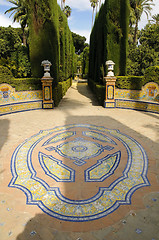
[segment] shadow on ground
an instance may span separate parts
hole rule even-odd
[[[3,119],[1,120],[0,118],[0,151],[1,149],[7,140],[8,138],[9,123],[9,120],[5,119]]]
[[[158,240],[159,232],[158,226],[159,218],[159,210],[158,206],[159,200],[159,193],[149,193],[144,199],[145,209],[140,210],[137,212],[132,211],[131,213],[129,212],[125,218],[120,221],[112,226],[96,231],[93,230],[88,232],[64,232],[61,226],[61,230],[56,230],[56,224],[53,223],[57,221],[55,218],[54,222],[49,220],[51,219],[45,214],[38,214],[33,218],[28,221],[23,232],[19,234],[16,240],[129,240]]]
[[[93,106],[99,106],[98,100],[95,98],[95,96],[90,89],[87,83],[78,83],[77,85],[77,89],[80,94],[90,99],[90,104],[91,102]]]

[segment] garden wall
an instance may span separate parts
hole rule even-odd
[[[153,82],[149,82],[142,87],[142,90],[132,90],[120,89],[116,89],[115,95],[116,101],[116,108],[133,109],[147,111],[152,112],[159,113],[159,86],[158,84]]]
[[[2,83],[1,85],[0,83],[0,116],[3,115],[8,114],[25,111],[35,110],[42,109],[42,90],[32,90],[24,91],[26,89],[30,89],[29,85],[23,85],[25,86],[23,90],[23,91],[18,91],[10,85],[6,83]],[[55,106],[57,106],[60,101],[67,91],[68,89],[72,84],[72,79],[69,79],[63,82],[59,82],[56,87],[53,88],[53,98]]]
[[[159,113],[159,86],[157,83],[153,82],[149,82],[144,85],[141,90],[117,89],[119,88],[115,88],[115,98],[116,108],[130,109],[147,111],[157,113]],[[100,105],[103,105],[105,98],[105,86],[100,85],[89,79],[88,83],[93,92],[95,93]]]
[[[8,114],[18,112],[24,111],[41,109],[42,107],[42,90],[32,91],[28,91],[16,92],[14,87],[13,89],[9,84],[4,83],[0,85],[0,115]]]

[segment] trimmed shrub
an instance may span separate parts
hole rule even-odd
[[[144,84],[148,83],[149,82],[156,82],[159,86],[159,66],[151,66],[147,68],[144,75]]]
[[[97,85],[95,86],[96,94],[97,98],[100,105],[103,105],[104,103],[106,93],[106,89],[105,86],[101,85]]]
[[[101,85],[100,85],[92,80],[90,79],[88,79],[88,84],[90,88],[96,96],[97,99],[100,105],[103,105],[104,103],[106,91],[105,88],[106,90],[105,86]]]
[[[58,105],[60,101],[66,93],[69,88],[72,84],[72,78],[67,79],[66,81],[60,82],[53,88],[53,95],[54,105],[57,106],[58,106]]]
[[[83,51],[82,66],[82,78],[85,79],[88,77],[89,65],[89,47],[85,47]]]
[[[0,65],[0,83],[8,83],[8,85],[10,80],[11,82],[14,78],[12,73],[7,67],[3,66]]]
[[[156,82],[159,86],[159,66],[152,66],[148,68],[147,69],[144,76],[117,76],[116,84],[116,88],[122,89],[133,90],[141,90],[144,85],[149,82]],[[95,82],[91,79],[88,79],[88,84],[90,88],[95,94],[99,102],[102,106],[105,99],[105,86]],[[158,94],[155,100],[158,101],[159,101],[159,97]]]
[[[12,86],[17,91],[25,91],[38,90],[42,90],[42,84],[40,79],[38,78],[15,78],[11,75],[3,75],[3,77],[1,77],[2,75],[0,72],[0,84],[5,83],[6,83]],[[53,92],[53,98],[55,106],[59,106],[58,105],[60,101],[66,93],[69,88],[72,84],[72,78],[70,78],[65,81],[61,82],[59,82],[56,86],[54,85],[52,90]],[[1,67],[0,65],[0,69],[1,71]],[[11,73],[9,69],[9,73]]]
[[[118,76],[116,82],[116,88],[122,89],[135,90],[141,90],[141,89],[143,85],[143,77],[129,76]],[[105,98],[106,87],[103,85],[99,85],[101,84],[97,83],[90,79],[88,79],[88,84],[91,89],[95,94],[97,98],[100,105],[103,105]]]
[[[13,83],[12,86],[14,85],[14,86],[17,92],[18,91],[22,91],[37,90],[42,90],[42,86],[40,78],[15,78]]]
[[[9,84],[10,85],[14,88],[15,88],[16,91],[21,91],[38,90],[42,90],[42,87],[41,80],[37,78],[11,78],[7,80],[6,80],[5,76],[4,78],[0,78],[0,84],[5,83]]]
[[[116,88],[122,89],[137,90],[141,90],[143,85],[144,85],[143,77],[141,76],[142,77],[134,76],[117,76],[116,84]]]
[[[59,5],[57,4],[57,0],[36,0],[36,5],[34,1],[30,1],[29,10],[30,15],[29,24],[29,42],[30,56],[32,72],[33,76],[38,77],[42,77],[43,72],[43,68],[41,67],[41,63],[43,60],[47,60],[51,61],[52,65],[51,70],[51,75],[54,79],[56,86],[59,81],[63,81],[71,77],[73,73],[74,63],[75,47],[74,49],[73,43],[72,34],[68,26],[67,18],[61,10]]]

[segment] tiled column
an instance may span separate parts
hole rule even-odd
[[[46,78],[48,77],[43,77],[41,80],[42,84],[43,98],[43,109],[51,109],[55,106],[54,105],[52,98],[52,84],[53,78],[50,77]]]
[[[104,78],[106,82],[106,98],[104,102],[104,107],[107,108],[114,108],[116,107],[115,102],[115,87],[116,77],[112,76],[108,76]]]

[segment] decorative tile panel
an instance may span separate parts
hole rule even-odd
[[[42,131],[27,139],[15,149],[11,161],[11,166],[12,178],[8,186],[22,190],[26,194],[27,200],[27,204],[33,204],[39,206],[43,212],[55,218],[66,221],[82,222],[94,220],[105,217],[113,212],[122,205],[131,204],[131,198],[135,191],[141,187],[145,187],[150,185],[147,175],[148,167],[148,159],[145,151],[141,145],[133,138],[114,129],[108,129],[104,127],[91,125],[79,125],[73,124]],[[77,164],[77,162],[84,161],[85,164]],[[46,145],[49,145],[50,149],[46,149]],[[111,182],[106,181],[111,177]],[[86,132],[90,134],[82,134]],[[74,193],[72,196],[72,190]],[[92,197],[92,191],[94,194]]]
[[[0,104],[11,103],[27,100],[29,101],[30,100],[42,100],[42,91],[40,90],[30,91],[26,91],[16,92],[14,88],[12,88],[9,84],[3,83],[5,84],[0,84]],[[4,92],[8,92],[7,97],[4,97]],[[6,89],[8,91],[3,91]]]
[[[26,91],[16,92],[14,88],[8,84],[4,83],[2,84],[0,84],[0,115],[23,111],[30,110],[41,109],[42,107],[42,92],[41,90],[33,91]]]
[[[116,99],[116,107],[118,108],[129,109],[140,110],[152,112],[157,113],[159,113],[159,103],[152,102],[140,101],[121,99]]]
[[[3,115],[13,113],[24,111],[26,111],[40,109],[42,108],[42,100],[36,100],[38,101],[34,100],[36,101],[30,101],[22,102],[12,103],[8,104],[0,105],[0,115]]]
[[[157,83],[153,82],[149,82],[143,86],[141,91],[137,90],[118,89],[116,87],[115,92],[115,98],[118,99],[130,99],[141,100],[152,101],[156,100],[157,95],[159,95],[159,87]]]

